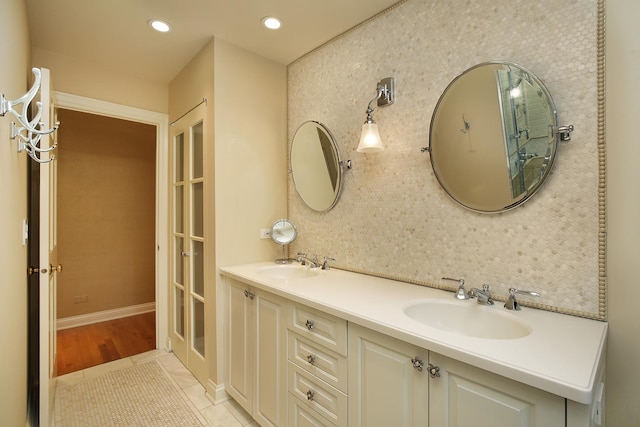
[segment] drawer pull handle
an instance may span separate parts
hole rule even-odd
[[[422,371],[424,366],[424,362],[417,356],[413,358],[412,357],[411,361],[413,365],[413,368],[420,372]]]
[[[307,320],[305,323],[305,327],[306,325],[307,329],[311,331],[314,327],[314,322],[312,320]]]
[[[434,364],[429,363],[428,366],[428,371],[431,378],[435,378],[440,377],[440,372],[439,374],[440,368],[437,366],[432,365]]]
[[[316,361],[316,357],[314,355],[310,354],[307,356],[307,360],[309,364],[314,365]]]
[[[244,293],[245,297],[249,298],[250,299],[254,299],[255,295],[254,293],[247,290],[245,290]]]
[[[306,392],[306,394],[308,401],[314,401],[314,395],[315,395],[314,391],[310,390]]]

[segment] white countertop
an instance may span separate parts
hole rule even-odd
[[[500,302],[482,309],[499,310],[516,317],[531,326],[532,332],[525,337],[514,339],[490,339],[470,337],[428,326],[411,319],[404,314],[403,308],[422,299],[455,300],[453,293],[426,287],[334,269],[318,271],[313,277],[287,280],[268,278],[258,272],[261,268],[276,266],[274,263],[256,263],[222,268],[220,273],[249,284],[255,287],[326,312],[371,329],[443,355],[549,392],[583,404],[592,403],[595,385],[606,343],[607,323],[525,307],[520,311],[507,311]],[[477,305],[474,299],[458,303]]]

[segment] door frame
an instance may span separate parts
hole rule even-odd
[[[155,219],[156,229],[155,233],[157,250],[155,260],[156,318],[156,348],[169,349],[168,318],[168,250],[169,246],[168,233],[168,190],[166,186],[168,179],[168,115],[166,114],[61,92],[54,91],[57,108],[61,108],[148,124],[156,126],[156,206]]]

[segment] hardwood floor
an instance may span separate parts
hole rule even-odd
[[[155,311],[142,314],[89,325],[57,331],[57,375],[61,375],[152,350],[156,348],[155,329]]]

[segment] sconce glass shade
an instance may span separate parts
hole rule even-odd
[[[384,146],[381,140],[377,124],[374,122],[370,122],[368,121],[363,124],[361,136],[357,151],[365,153],[379,152],[384,150]]]

